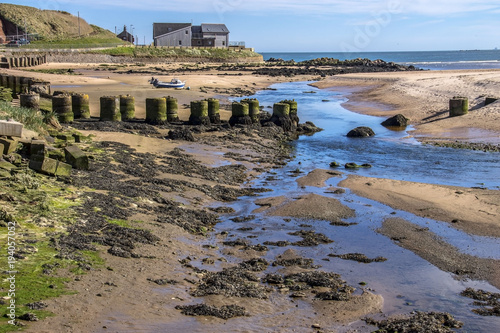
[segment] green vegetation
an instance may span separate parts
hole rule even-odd
[[[124,42],[115,36],[115,34],[108,30],[103,29],[92,24],[93,31],[87,35],[68,37],[63,37],[51,39],[45,39],[34,41],[29,45],[22,46],[28,48],[79,48],[102,47],[115,47],[120,45],[129,44]]]
[[[42,73],[49,74],[68,75],[82,75],[78,73],[77,73],[72,69],[23,69],[26,71]]]
[[[45,133],[47,130],[47,126],[45,122],[47,116],[38,111],[29,108],[19,107],[12,106],[10,102],[0,101],[0,119],[12,119],[19,122],[23,123],[25,128],[41,133]]]
[[[94,47],[101,46],[110,47],[124,44],[124,42],[115,36],[113,32],[106,30],[94,25],[89,24],[83,19],[64,11],[44,10],[26,6],[8,4],[0,3],[0,16],[18,26],[20,35],[26,33],[30,34],[30,39],[34,39],[31,44],[22,46],[24,48],[63,48]]]
[[[27,304],[62,295],[74,293],[65,289],[64,283],[69,279],[56,272],[63,269],[70,269],[77,265],[74,261],[57,257],[58,251],[53,247],[51,239],[53,233],[59,231],[74,219],[75,211],[69,208],[80,203],[73,198],[74,194],[65,184],[35,173],[19,164],[19,170],[12,177],[0,179],[0,193],[3,197],[7,196],[9,200],[1,199],[0,218],[0,228],[2,232],[0,238],[1,248],[7,249],[7,242],[15,242],[15,253],[17,257],[14,264],[15,276],[15,286],[16,318],[29,312],[41,319],[51,315],[48,311],[28,309]],[[6,332],[20,329],[7,323],[9,318],[4,317],[8,310],[6,306],[1,306],[0,311],[0,332]],[[9,254],[4,250],[0,255],[0,278],[5,281],[12,267],[7,267]],[[10,233],[11,239],[7,239],[7,227],[12,226],[6,222],[15,222],[15,234]],[[8,285],[4,282],[0,293],[0,297],[7,297],[9,288],[4,288]]]
[[[90,53],[101,54],[106,54],[116,56],[128,56],[133,57],[154,58],[158,57],[173,58],[196,57],[201,57],[211,59],[225,59],[247,57],[256,57],[260,56],[258,53],[247,50],[238,51],[230,48],[208,48],[208,49],[192,48],[146,47],[135,47],[132,46],[128,47],[120,47],[93,51]]]

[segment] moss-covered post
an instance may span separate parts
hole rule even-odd
[[[178,112],[178,101],[176,98],[169,96],[166,97],[167,109],[167,121],[170,122],[175,122],[179,121]]]
[[[461,97],[457,96],[450,99],[449,104],[449,116],[451,117],[464,115],[468,113],[469,109],[469,102],[467,97]]]
[[[244,99],[240,101],[249,104],[249,115],[252,120],[253,123],[260,123],[260,105],[258,100],[254,98],[250,99],[251,98],[245,99]]]
[[[28,93],[29,91],[29,86],[30,78],[26,77],[21,77],[20,89],[22,93]]]
[[[220,101],[214,98],[210,98],[206,101],[208,102],[208,113],[210,120],[211,124],[219,124],[221,123],[220,116]]]
[[[250,115],[249,108],[249,104],[244,102],[233,102],[232,105],[232,115],[230,119],[229,118],[229,123],[232,127],[233,126],[237,124],[246,125],[250,125],[252,124],[252,120],[249,115]]]
[[[15,79],[15,84],[16,94],[18,95],[22,93],[23,91],[21,89],[21,80],[22,78],[18,76],[16,76]]]
[[[146,123],[158,125],[167,123],[167,113],[166,98],[146,98]]]
[[[80,93],[78,94],[72,94],[72,107],[75,119],[86,119],[90,118],[90,114],[89,97],[87,94]]]
[[[56,114],[57,118],[60,123],[69,123],[74,120],[74,116],[72,110],[72,101],[70,95],[59,95],[52,97],[52,111]]]
[[[118,96],[104,96],[100,98],[100,121],[121,121],[120,104]]]
[[[285,103],[290,105],[290,118],[292,122],[295,127],[299,124],[298,109],[298,103],[294,100],[284,100],[279,103]]]
[[[12,95],[15,99],[17,97],[16,84],[16,80],[15,76],[11,75],[9,75],[8,78],[8,89],[9,87],[12,91]]]
[[[133,96],[127,95],[120,95],[120,111],[122,119],[122,121],[129,121],[134,119],[135,117],[135,99]]]
[[[275,103],[273,106],[273,116],[272,116],[270,121],[274,123],[278,126],[282,127],[285,132],[288,132],[293,130],[293,124],[290,118],[290,105],[287,103]]]
[[[191,105],[191,112],[189,120],[189,124],[194,125],[210,125],[210,119],[208,113],[208,101],[204,100],[200,101],[192,101],[190,105]]]
[[[20,106],[37,110],[40,110],[40,95],[38,94],[22,93],[24,94],[20,94]]]

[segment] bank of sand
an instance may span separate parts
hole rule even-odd
[[[347,102],[342,105],[352,111],[373,115],[389,117],[400,113],[408,117],[414,128],[410,133],[418,139],[424,141],[451,141],[482,142],[500,144],[500,100],[484,107],[485,95],[500,98],[500,70],[451,70],[449,71],[429,71],[349,74],[333,76],[312,85],[320,88],[340,90],[349,93]],[[470,111],[467,115],[455,117],[449,117],[449,100],[455,96],[464,96],[469,98],[470,106]]]
[[[112,256],[103,249],[102,254],[111,270],[98,269],[68,283],[68,287],[79,293],[49,300],[49,310],[55,312],[56,316],[31,325],[27,332],[59,332],[141,330],[153,330],[166,322],[177,324],[183,329],[189,319],[173,309],[175,305],[195,302],[188,292],[196,275],[177,261],[187,256],[217,259],[225,251],[201,247],[204,238],[189,235],[178,227],[164,228],[155,224],[152,216],[134,216],[138,220],[143,220],[153,232],[163,239],[159,246],[142,246],[136,251],[140,254],[153,255],[158,259],[125,259]],[[439,72],[356,74],[332,77],[317,83],[320,88],[336,87],[352,93],[345,106],[355,111],[387,116],[401,112],[411,119],[416,128],[413,135],[433,139],[479,139],[468,128],[479,128],[485,139],[494,141],[500,131],[498,103],[487,107],[480,107],[481,95],[497,93],[500,71],[465,71],[461,72]],[[389,180],[350,177],[339,185],[369,198],[415,213],[426,207],[427,217],[443,220],[468,232],[483,230],[479,234],[498,237],[498,191],[488,191],[452,188],[428,184],[411,184],[413,195],[407,196],[406,184]],[[153,89],[147,82],[151,75],[121,74],[87,70],[81,65],[83,76],[47,75],[46,79],[62,89],[88,93],[94,99],[101,95],[132,94],[138,100],[170,94],[178,98],[181,105],[193,100],[218,95],[215,90],[240,88],[252,90],[261,89],[274,82],[290,80],[255,76],[247,74],[221,76],[219,72],[175,75],[187,81],[192,90],[168,91]],[[301,309],[291,310],[286,296],[278,296],[271,302],[263,300],[238,300],[217,296],[205,298],[207,303],[219,306],[230,303],[244,305],[250,313],[256,314],[288,312],[286,316],[265,316],[265,327],[303,327],[310,327],[311,322],[327,326],[333,321],[347,323],[382,309],[381,297],[365,293],[339,312],[335,307],[323,307],[314,315]],[[306,195],[294,205],[283,198],[267,204],[276,206],[281,216],[310,216],[303,207],[316,207],[326,200],[322,196]],[[468,116],[446,118],[447,101],[455,95],[469,95],[475,108]],[[131,136],[96,133],[96,140],[123,141],[135,148],[156,147],[155,154],[162,153],[164,141],[135,143]],[[320,170],[299,181],[300,187],[315,186],[324,187],[324,180],[339,174]],[[243,323],[238,319],[226,322],[219,319],[205,318],[206,327],[216,327],[228,331],[240,329],[236,323]],[[177,193],[187,205],[197,206],[208,203],[201,194]],[[215,148],[194,144],[192,156],[201,161],[207,161],[208,151]],[[444,270],[448,269],[437,262],[443,247],[436,246],[434,252],[420,255]],[[179,280],[179,285],[160,288],[146,279],[158,278]],[[414,242],[406,246],[417,253],[419,240],[405,235]],[[484,221],[474,221],[471,216],[484,209]],[[487,277],[493,284],[498,285],[493,279],[497,271],[493,267]],[[251,258],[260,254],[247,251],[237,255]],[[456,199],[460,199],[460,210],[468,213],[456,215]],[[144,110],[138,101],[137,117],[144,116]],[[340,217],[320,214],[316,218],[330,218],[337,221]],[[98,109],[94,100],[91,114],[97,116]],[[218,157],[230,148],[215,152]],[[180,118],[187,119],[187,108]],[[251,321],[244,320],[251,332]],[[33,73],[33,76],[43,77],[47,74]],[[437,201],[439,195],[449,199]],[[475,222],[474,227],[467,225],[470,221]],[[487,265],[499,265],[497,260]],[[386,226],[399,221],[390,220]],[[232,266],[223,262],[222,267]],[[242,252],[230,250],[224,253]],[[404,198],[404,207],[399,203]],[[466,260],[459,265],[468,265]],[[229,159],[229,163],[240,163]]]

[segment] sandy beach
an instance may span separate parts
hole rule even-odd
[[[352,74],[333,76],[314,84],[315,87],[336,89],[339,87],[345,91],[350,92],[349,99],[343,106],[350,110],[373,115],[389,117],[398,114],[404,114],[415,128],[410,133],[422,141],[454,141],[500,143],[500,102],[495,103],[484,106],[485,97],[490,96],[498,98],[500,86],[500,70],[465,70],[457,71],[434,71]],[[467,115],[456,117],[449,117],[449,100],[455,96],[469,97],[470,111]]]
[[[211,212],[207,207],[225,207],[225,197],[250,195],[242,190],[253,187],[247,181],[283,162],[274,139],[266,139],[251,130],[238,129],[234,132],[196,133],[196,142],[165,140],[167,130],[159,128],[157,134],[151,135],[82,130],[83,134],[92,134],[94,141],[109,149],[114,170],[110,173],[104,160],[96,159],[96,166],[88,175],[78,173],[76,184],[93,188],[110,200],[121,209],[127,221],[143,221],[140,226],[159,238],[154,244],[139,244],[133,250],[137,258],[124,258],[110,254],[107,246],[99,245],[97,250],[106,263],[76,278],[64,270],[59,273],[70,277],[67,288],[77,293],[44,301],[55,315],[29,325],[25,332],[155,332],[166,323],[171,331],[192,325],[193,331],[258,332],[265,326],[277,332],[343,331],[350,328],[365,332],[373,329],[359,320],[384,312],[384,298],[375,292],[364,288],[344,302],[316,299],[315,295],[328,289],[324,285],[312,293],[309,289],[294,298],[283,284],[271,292],[261,290],[267,298],[238,297],[221,294],[203,296],[203,303],[218,307],[229,305],[244,306],[247,316],[229,320],[211,317],[189,317],[176,310],[175,306],[202,302],[192,294],[211,275],[202,269],[214,272],[235,267],[243,261],[264,257],[264,252],[241,244],[233,246],[223,244],[227,234],[213,235],[209,244],[205,235],[189,233],[183,226],[163,223],[170,214],[170,200],[183,211],[195,210],[199,213],[178,219],[206,220]],[[500,144],[500,101],[484,107],[484,96],[500,96],[500,70],[469,70],[465,71],[427,71],[336,75],[313,83],[317,88],[342,90],[348,99],[343,107],[356,112],[389,117],[400,113],[408,117],[413,128],[410,134],[422,142],[462,142]],[[306,193],[292,198],[281,196],[253,200],[259,207],[251,213],[275,217],[320,220],[337,223],[356,214],[328,193],[341,197],[345,191],[377,201],[394,209],[445,222],[464,233],[500,238],[500,191],[475,189],[356,176],[348,176],[333,189],[327,183],[328,179],[344,177],[342,172],[319,168],[297,179],[297,185]],[[216,96],[224,103],[230,96],[249,95],[274,83],[312,80],[311,76],[275,77],[253,75],[247,71],[222,73],[216,70],[176,72],[177,65],[164,65],[161,78],[167,79],[175,76],[186,81],[190,89],[167,91],[152,88],[147,81],[154,75],[117,73],[86,64],[44,64],[37,69],[73,68],[78,75],[57,75],[32,72],[28,75],[52,82],[52,90],[66,90],[90,94],[91,116],[99,117],[99,96],[130,94],[136,97],[136,118],[144,118],[146,98],[171,95],[179,99],[181,120],[188,120],[190,101]],[[430,232],[422,236],[409,221],[388,218],[379,232],[389,238],[406,237],[400,245],[444,271],[475,280],[485,280],[499,289],[499,260],[466,256]],[[448,100],[457,95],[470,97],[471,110],[468,115],[450,118],[448,114]],[[284,276],[319,271],[313,267],[281,267],[275,271]],[[302,259],[300,253],[284,249],[276,252],[273,260]],[[216,168],[228,165],[244,165],[244,172]],[[262,283],[249,279],[244,282],[245,288],[262,287]],[[153,177],[139,177],[133,172],[134,166]],[[126,192],[131,184],[141,189],[140,194]],[[119,156],[125,150],[132,152],[130,160]],[[231,111],[221,111],[222,119],[230,119]],[[157,196],[147,197],[148,191],[157,191]],[[130,64],[124,71],[139,69]],[[178,169],[166,167],[177,163]],[[316,189],[325,190],[321,196]],[[20,73],[9,69],[6,73]]]

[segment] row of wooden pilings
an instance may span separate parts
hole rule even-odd
[[[12,68],[29,67],[36,66],[47,63],[47,55],[42,55],[38,56],[32,56],[10,57],[0,57],[0,68],[8,68],[6,69]]]
[[[11,89],[13,98],[17,98],[19,94],[23,93],[27,93],[32,91],[37,93],[46,95],[50,94],[50,83],[40,80],[34,78],[9,75],[4,73],[0,73],[0,86]]]
[[[88,94],[60,92],[55,92],[52,98],[52,109],[61,123],[68,123],[76,119],[86,119],[90,118],[89,98]],[[100,111],[99,120],[104,121],[128,121],[135,120],[135,97],[128,95],[104,96],[100,98]],[[146,113],[145,122],[151,124],[163,124],[179,121],[178,112],[178,102],[176,98],[169,96],[164,97],[146,99]],[[189,124],[196,125],[220,124],[220,100],[213,98],[204,100],[192,101],[190,105],[191,109]],[[229,123],[233,126],[237,124],[247,125],[260,123],[260,107],[258,99],[244,99],[239,102],[233,102],[231,106],[232,113]],[[291,130],[296,127],[299,121],[297,114],[297,101],[285,100],[274,104],[271,121],[287,130]],[[21,106],[39,109],[39,94],[21,94]]]

